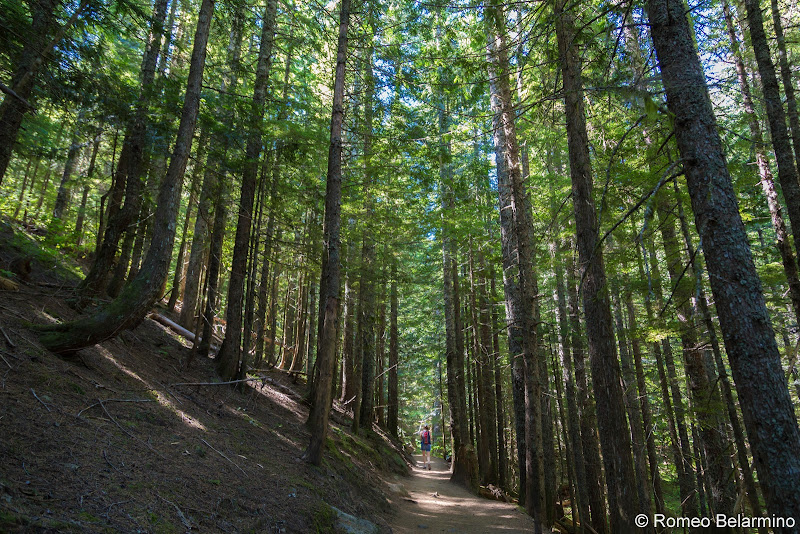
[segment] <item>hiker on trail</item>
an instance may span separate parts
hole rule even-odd
[[[423,430],[420,434],[421,443],[421,447],[423,459],[424,468],[431,469],[430,462],[430,458],[431,444],[432,442],[430,430],[428,425],[425,425]]]

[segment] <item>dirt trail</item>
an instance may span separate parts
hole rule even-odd
[[[533,532],[534,523],[532,519],[521,511],[516,505],[480,498],[472,494],[465,489],[449,482],[449,467],[441,458],[432,458],[430,471],[422,469],[421,455],[416,455],[412,476],[400,481],[410,495],[406,499],[395,497],[398,513],[391,525],[394,533],[487,533],[491,532],[514,533]]]

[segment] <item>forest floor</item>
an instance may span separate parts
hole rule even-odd
[[[183,366],[190,344],[151,319],[109,341],[80,352],[77,358],[66,360],[49,353],[38,343],[34,325],[70,320],[77,315],[66,303],[79,279],[80,267],[65,260],[70,254],[40,246],[40,240],[0,220],[0,275],[7,277],[14,257],[32,257],[33,273],[17,290],[0,292],[0,532],[339,532],[344,520],[362,519],[361,531],[390,532],[396,514],[387,498],[389,482],[406,480],[410,458],[402,454],[400,445],[377,432],[349,433],[349,419],[336,403],[323,464],[316,468],[299,459],[310,437],[304,425],[308,410],[302,399],[305,386],[281,371],[266,371],[239,390],[218,383],[212,360],[196,361],[189,371]]]
[[[400,534],[415,533],[470,533],[487,532],[514,533],[533,532],[534,520],[514,504],[480,498],[461,487],[449,482],[449,466],[443,459],[432,457],[431,470],[424,470],[420,455],[416,457],[411,478],[402,480],[403,487],[407,492],[395,498],[399,512],[390,523],[393,532]]]

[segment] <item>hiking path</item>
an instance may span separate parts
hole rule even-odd
[[[454,533],[458,534],[491,532],[510,533],[522,533],[533,532],[534,520],[514,504],[485,499],[474,495],[464,488],[449,481],[450,475],[448,464],[441,458],[431,457],[431,470],[423,469],[422,456],[415,454],[411,477],[399,481],[408,493],[407,495],[395,495],[394,499],[398,513],[391,525],[393,532],[401,534],[418,533]]]

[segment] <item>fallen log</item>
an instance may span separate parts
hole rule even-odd
[[[19,291],[19,285],[15,282],[11,280],[4,277],[0,276],[0,289],[10,291]]]
[[[155,312],[150,312],[149,317],[161,324],[167,327],[196,345],[202,338],[196,335],[185,328],[166,317]],[[210,350],[216,353],[219,349],[219,344],[210,344]],[[212,335],[212,341],[219,341],[216,337]]]
[[[153,312],[151,312],[149,316],[151,318],[162,325],[166,326],[187,339],[192,342],[196,342],[196,338],[195,334],[178,324],[166,317],[160,314]]]

